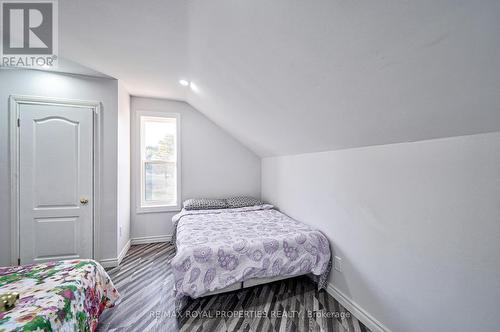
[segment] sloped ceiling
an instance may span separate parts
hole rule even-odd
[[[123,81],[131,94],[186,100],[261,156],[311,152],[479,133],[500,130],[500,1],[477,1],[393,0],[367,1],[239,0],[183,1],[81,0],[77,1],[60,1],[60,52],[63,56]],[[195,83],[194,91],[180,86],[177,81],[183,77]]]
[[[186,74],[187,60],[188,2],[179,0],[60,0],[59,5],[59,52],[61,56],[118,79],[122,81],[129,92],[135,95],[179,99],[185,99],[185,91],[177,82]]]

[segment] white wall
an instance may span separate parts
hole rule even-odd
[[[131,104],[132,119],[134,119],[134,113],[141,110],[150,111],[163,111],[169,113],[180,113],[181,119],[182,199],[197,197],[221,197],[232,195],[245,194],[260,197],[260,159],[253,153],[196,110],[186,103],[182,102],[158,99],[131,97]],[[171,217],[176,213],[157,213],[135,214],[136,190],[132,190],[132,238],[172,235]],[[138,188],[135,161],[138,156],[132,155],[132,188]]]
[[[499,305],[500,287],[500,133],[493,133],[318,153],[266,158],[262,160],[262,194],[264,199],[276,205],[294,218],[316,226],[328,236],[333,246],[334,254],[343,258],[343,273],[333,272],[330,281],[335,287],[393,331],[498,331],[500,327]]]
[[[117,253],[116,233],[117,229],[117,193],[117,178],[116,174],[117,162],[117,81],[109,79],[67,75],[40,71],[16,70],[0,70],[0,77],[0,266],[10,265],[10,228],[11,224],[10,215],[9,145],[8,136],[8,103],[9,95],[14,94],[30,95],[98,101],[102,102],[102,129],[101,136],[102,140],[101,153],[101,183],[102,187],[101,198],[101,204],[100,253],[97,253],[97,258],[115,258]]]
[[[119,255],[130,239],[130,96],[121,82],[118,82],[118,115],[117,132],[118,136],[117,140],[117,159],[118,163],[117,176],[117,212],[118,232],[117,230],[118,241],[117,254]]]

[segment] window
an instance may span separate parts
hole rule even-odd
[[[178,161],[179,157],[179,116],[175,114],[166,115],[161,113],[139,112],[139,117],[138,121],[140,146],[139,152],[140,156],[140,194],[140,199],[138,199],[138,212],[150,212],[178,210],[180,206],[179,201],[180,186],[179,165]]]

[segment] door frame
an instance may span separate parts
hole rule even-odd
[[[20,135],[18,124],[21,105],[34,104],[65,106],[80,108],[90,109],[93,115],[93,190],[91,199],[93,199],[92,224],[92,259],[96,259],[97,255],[100,251],[99,231],[100,227],[100,177],[101,161],[100,157],[101,135],[101,119],[102,115],[100,102],[36,96],[20,95],[9,95],[9,109],[10,169],[10,185],[11,193],[10,197],[11,239],[11,265],[19,265],[20,257],[20,231],[19,226],[20,222],[19,217],[20,213],[19,162],[19,143]]]

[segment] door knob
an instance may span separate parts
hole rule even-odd
[[[81,199],[80,197],[80,203],[83,205],[85,205],[90,201],[86,198],[82,197]]]

